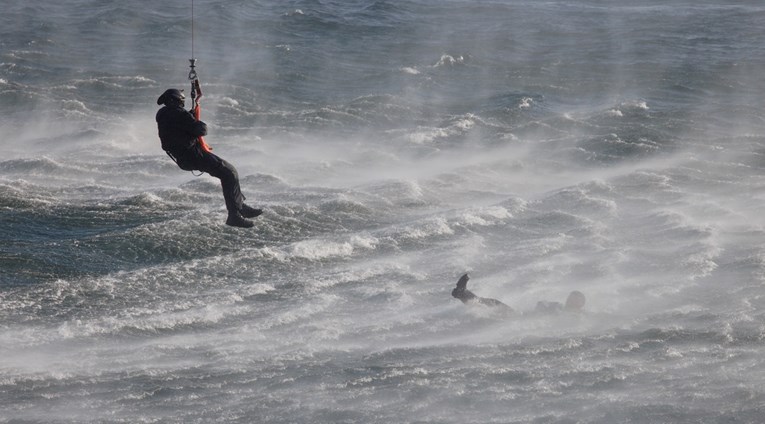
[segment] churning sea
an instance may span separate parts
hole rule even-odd
[[[759,423],[765,422],[765,5],[761,0],[195,0],[193,26],[191,1],[4,0],[0,20],[0,423]],[[193,51],[203,88],[202,113],[214,151],[237,167],[248,203],[266,209],[252,230],[229,227],[218,180],[181,171],[160,149],[154,117],[157,97],[168,87],[189,89],[188,66]],[[468,288],[479,296],[499,299],[517,311],[511,316],[451,298],[451,289],[465,271],[472,276]],[[537,301],[561,301],[574,289],[588,297],[584,314],[531,315]]]

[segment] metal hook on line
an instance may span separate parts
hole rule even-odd
[[[198,78],[197,73],[195,69],[196,61],[196,59],[189,59],[190,63],[190,71],[188,75],[188,79],[190,80],[194,80]]]

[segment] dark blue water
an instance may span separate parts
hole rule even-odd
[[[760,423],[765,401],[762,367],[765,307],[763,107],[765,51],[765,6],[759,2],[665,1],[243,1],[195,0],[193,34],[191,2],[109,1],[5,2],[0,25],[0,329],[0,422],[483,423]],[[194,55],[204,91],[202,118],[211,127],[207,141],[238,169],[247,201],[266,210],[250,231],[225,226],[225,209],[217,180],[180,171],[161,151],[154,120],[156,98],[168,87],[188,88],[188,59]],[[471,272],[470,291],[500,300],[517,311],[510,316],[451,298],[450,291],[463,272]],[[536,301],[562,301],[572,289],[586,293],[585,314],[532,315]]]

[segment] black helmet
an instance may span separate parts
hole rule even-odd
[[[183,90],[173,89],[168,89],[157,99],[157,105],[182,104],[185,99],[185,95],[183,94]]]

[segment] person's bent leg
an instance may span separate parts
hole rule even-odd
[[[228,214],[228,218],[226,222],[229,225],[243,227],[252,227],[254,224],[244,218],[240,212],[243,206],[244,197],[240,188],[238,173],[233,165],[214,154],[210,153],[206,153],[204,158],[205,168],[200,170],[208,173],[212,176],[220,179],[223,193]]]
[[[200,170],[209,174],[214,177],[218,178],[221,182],[223,194],[228,212],[235,212],[240,210],[244,200],[240,187],[238,173],[233,165],[219,157],[211,153],[206,153],[204,159],[204,167]]]
[[[234,166],[228,162],[218,157],[220,164],[219,172],[220,176],[211,174],[212,175],[220,178],[224,196],[229,213],[235,210],[245,218],[253,218],[262,214],[262,210],[248,206],[244,202],[245,198],[241,191],[239,180],[238,173]]]
[[[210,174],[220,179],[226,206],[229,212],[233,211],[238,212],[241,210],[244,199],[240,186],[238,173],[234,166],[228,162],[220,158],[220,165],[216,174]]]

